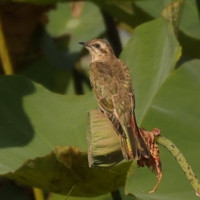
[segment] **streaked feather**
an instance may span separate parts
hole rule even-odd
[[[119,135],[121,145],[124,158],[128,160],[133,158],[138,159],[142,156],[149,157],[149,152],[144,140],[140,135],[138,129],[135,119],[134,112],[135,101],[134,100],[134,94],[131,82],[130,73],[126,65],[119,59],[115,58],[108,62],[92,62],[90,66],[90,80],[96,97],[101,110],[105,113],[115,129]]]

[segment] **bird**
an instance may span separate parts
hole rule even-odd
[[[135,96],[132,84],[131,77],[129,69],[124,62],[116,57],[110,45],[106,40],[100,39],[93,39],[86,42],[78,42],[82,45],[89,51],[91,57],[91,61],[89,71],[90,82],[99,107],[101,111],[105,114],[112,125],[115,131],[119,136],[120,143],[123,156],[125,160],[139,160],[142,158],[150,158],[150,152],[145,141],[138,128],[135,116]]]

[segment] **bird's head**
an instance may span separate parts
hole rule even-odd
[[[92,60],[92,62],[103,61],[107,60],[111,58],[115,57],[115,56],[111,47],[107,41],[100,39],[94,39],[87,42],[79,42],[79,44],[83,45],[89,50]]]

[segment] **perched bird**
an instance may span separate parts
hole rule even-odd
[[[88,49],[91,56],[91,62],[89,72],[91,85],[99,106],[102,112],[106,115],[116,131],[119,135],[122,152],[125,159],[128,160],[134,159],[138,160],[142,157],[149,159],[150,153],[144,139],[140,133],[139,129],[136,122],[134,111],[135,106],[134,93],[132,86],[130,73],[128,67],[119,59],[115,56],[112,49],[109,44],[105,40],[99,39],[94,39],[87,42],[78,42],[86,47]]]

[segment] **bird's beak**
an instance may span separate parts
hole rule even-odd
[[[84,46],[86,46],[86,42],[80,42],[78,43]]]

